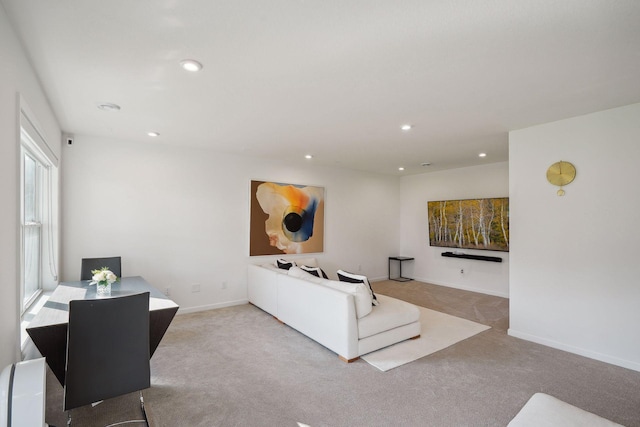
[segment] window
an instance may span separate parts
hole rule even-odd
[[[23,142],[21,153],[22,163],[22,284],[21,289],[22,313],[26,310],[42,290],[41,273],[42,236],[43,188],[43,179],[46,171],[45,167]]]
[[[58,159],[45,140],[28,107],[21,97],[20,136],[20,235],[20,310],[23,320],[30,307],[44,290],[53,289],[57,284],[57,250],[56,246],[58,225],[57,207],[58,187],[58,174],[57,169]]]

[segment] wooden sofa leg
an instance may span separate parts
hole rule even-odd
[[[421,335],[417,335],[417,336],[412,337],[409,339],[414,340],[420,338]]]
[[[347,363],[351,363],[359,359],[360,358],[359,356],[355,358],[351,359],[348,359],[342,356],[343,355],[338,355],[339,359]]]

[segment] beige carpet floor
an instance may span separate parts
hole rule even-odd
[[[416,282],[381,282],[373,284],[375,291],[487,325],[491,329],[430,355],[386,372],[381,372],[362,360],[349,364],[340,361],[335,354],[253,306],[245,305],[176,316],[152,360],[152,387],[145,391],[145,400],[154,426],[298,426],[298,422],[314,427],[359,426],[506,426],[535,392],[544,392],[573,405],[629,427],[640,427],[640,373],[507,336],[509,300]],[[128,418],[137,407],[136,395],[109,400],[88,413],[79,410],[82,420],[79,426],[101,426]],[[47,423],[62,427],[66,418],[62,410],[62,389],[49,372],[47,379]]]

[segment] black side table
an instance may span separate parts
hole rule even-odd
[[[396,257],[388,257],[388,270],[389,280],[399,281],[400,282],[404,282],[413,280],[412,278],[402,277],[402,261],[411,261],[415,259],[412,257],[394,256]],[[391,278],[391,261],[398,261],[399,267],[399,276],[396,278]]]

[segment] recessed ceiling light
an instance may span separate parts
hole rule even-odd
[[[304,156],[306,157],[304,158],[308,159],[312,159],[313,157],[312,155],[308,154]]]
[[[118,105],[113,103],[100,103],[96,106],[100,109],[104,111],[118,111],[122,108]]]
[[[187,59],[180,62],[181,67],[185,70],[192,72],[196,72],[201,70],[204,66],[199,62],[194,60],[188,59]]]
[[[150,131],[152,132],[148,132],[147,135],[151,137],[156,137],[160,135],[158,132]]]
[[[403,167],[399,167],[398,169],[399,171],[403,171],[406,169]]]
[[[483,152],[484,153],[479,153],[478,156],[482,158],[486,157],[487,155],[487,154]]]
[[[405,124],[401,126],[401,130],[406,131],[411,130],[413,126],[410,124]]]

